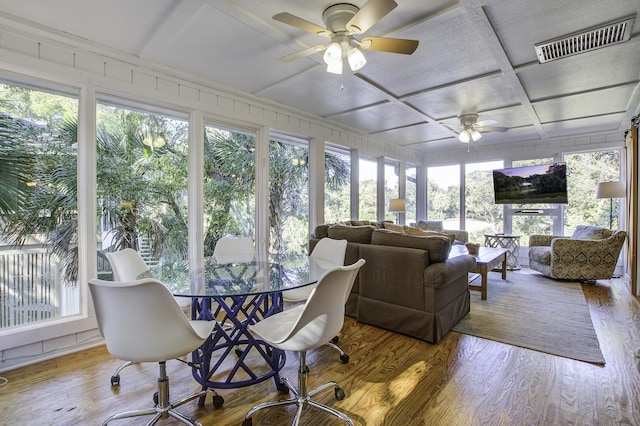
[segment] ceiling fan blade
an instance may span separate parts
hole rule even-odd
[[[382,37],[364,37],[360,43],[360,47],[367,50],[371,50],[405,54],[409,55],[413,53],[418,46],[419,42],[418,40],[399,39]]]
[[[505,132],[509,130],[509,128],[503,127],[497,127],[485,126],[481,126],[478,130],[481,132]]]
[[[361,34],[363,33],[399,5],[393,0],[369,0],[350,20],[346,25],[347,30],[354,34]]]
[[[487,126],[491,126],[498,123],[496,120],[492,119],[485,119],[483,120],[479,121],[478,120],[477,125],[481,127]]]
[[[331,32],[328,30],[315,24],[298,17],[287,12],[283,12],[275,15],[271,18],[277,21],[290,25],[303,30],[307,32],[329,38],[331,37]]]
[[[279,61],[284,62],[290,62],[297,59],[308,56],[315,53],[319,52],[325,49],[327,45],[318,45],[299,51],[295,52],[291,54],[278,58]]]

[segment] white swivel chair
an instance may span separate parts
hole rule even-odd
[[[325,264],[332,266],[340,266],[344,265],[344,261],[346,250],[348,244],[348,240],[337,240],[329,238],[322,238],[317,243],[310,256]],[[283,292],[283,301],[291,303],[306,301],[314,286],[306,286]],[[338,351],[340,355],[340,360],[344,363],[348,363],[349,357],[337,344],[339,338],[335,335],[332,340],[325,344],[331,347]]]
[[[131,248],[126,248],[116,252],[109,252],[105,253],[112,269],[114,280],[119,282],[130,281],[134,281],[142,274],[150,270],[148,265],[137,251]],[[189,318],[191,317],[191,299],[185,297],[175,298],[185,315]],[[120,383],[120,372],[125,368],[135,363],[127,362],[116,369],[111,377],[111,386],[118,386]]]
[[[307,391],[307,378],[309,369],[306,364],[306,351],[322,346],[340,331],[344,322],[346,300],[359,270],[365,262],[363,258],[354,264],[347,266],[337,266],[325,273],[314,288],[305,303],[268,317],[249,327],[250,332],[268,344],[279,349],[298,352],[299,356],[298,381],[297,389],[286,377],[282,380],[293,394],[292,398],[286,400],[265,402],[255,406],[246,414],[243,426],[252,426],[252,415],[263,408],[293,404],[298,406],[292,425],[299,425],[303,408],[307,405],[318,408],[332,414],[352,426],[354,426],[348,416],[330,407],[312,400],[313,395],[333,386],[336,399],[341,401],[346,395],[336,382],[328,382],[311,391]]]
[[[214,249],[213,257],[220,263],[247,262],[254,260],[255,256],[255,247],[252,238],[248,237],[233,238],[229,237],[223,237],[218,240]]]
[[[149,267],[139,253],[135,250],[131,248],[126,248],[116,252],[109,252],[105,253],[113,271],[114,281],[131,281],[135,280],[143,273],[148,271]]]
[[[179,413],[175,408],[197,398],[204,397],[208,394],[216,394],[210,389],[201,391],[175,402],[169,402],[169,380],[166,374],[166,360],[181,357],[195,350],[204,343],[213,331],[214,323],[209,321],[193,321],[186,318],[168,289],[159,281],[149,278],[135,281],[125,282],[104,281],[95,279],[88,282],[95,309],[99,329],[105,339],[108,351],[117,358],[133,362],[159,362],[159,374],[156,407],[113,414],[103,422],[103,426],[113,420],[148,415],[155,415],[148,425],[155,424],[158,420],[172,417],[184,423],[195,426],[200,424]]]

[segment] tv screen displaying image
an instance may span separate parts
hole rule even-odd
[[[493,170],[493,176],[495,204],[537,204],[541,203],[558,204],[564,204],[568,203],[566,168],[566,163],[560,162],[551,164],[499,169]]]

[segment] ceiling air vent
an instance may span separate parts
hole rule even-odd
[[[536,44],[535,49],[540,63],[544,63],[550,61],[574,55],[629,40],[634,21],[634,17],[627,18],[594,28],[565,36],[552,40]]]

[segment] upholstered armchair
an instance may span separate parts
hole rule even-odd
[[[627,235],[625,231],[612,231],[608,229],[595,226],[579,225],[571,236],[530,235],[529,240],[529,267],[534,270],[552,278],[583,281],[592,281],[600,279],[610,279],[614,272],[622,246]]]
[[[410,225],[412,226],[425,231],[433,231],[446,234],[453,234],[455,237],[455,243],[463,244],[469,241],[469,235],[467,231],[463,230],[450,230],[444,229],[443,221],[439,220],[420,220],[415,223]]]

